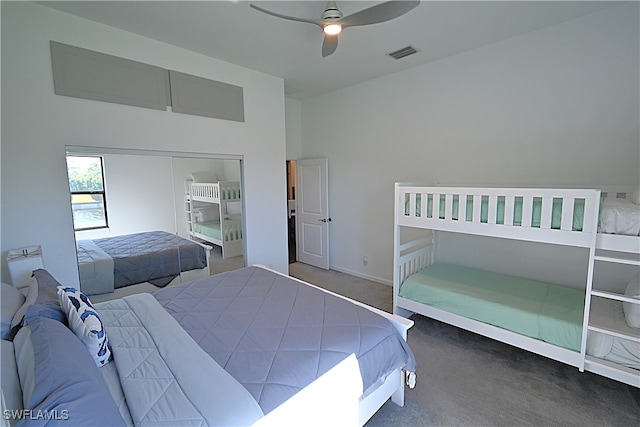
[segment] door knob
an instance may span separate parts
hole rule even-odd
[[[332,221],[331,218],[322,218],[324,219],[319,219],[319,221],[326,223],[326,222],[330,222]]]

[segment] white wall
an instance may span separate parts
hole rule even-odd
[[[329,184],[331,216],[331,268],[389,283],[392,277],[393,213],[393,182],[398,181],[417,181],[432,184],[571,186],[637,184],[640,176],[639,107],[639,54],[638,3],[627,3],[598,13],[483,47],[429,64],[301,102],[302,157],[325,157],[329,159]],[[325,123],[332,123],[331,136],[327,137]],[[368,266],[362,264],[363,256],[368,256]]]
[[[301,128],[301,101],[287,98],[285,101],[286,129],[286,160],[296,160],[301,159],[302,153]]]
[[[241,181],[241,176],[240,163],[235,160],[223,160],[223,171],[219,177],[220,179],[224,179],[226,181]]]
[[[45,265],[58,280],[71,284],[78,284],[71,214],[65,164],[65,145],[237,155],[243,156],[246,211],[247,263],[262,263],[284,272],[288,271],[287,258],[285,154],[284,85],[282,80],[172,46],[26,2],[2,2],[2,174],[1,239],[3,280],[8,280],[4,258],[8,249],[37,244],[43,245]],[[49,40],[60,42],[244,87],[245,123],[234,122],[54,95]]]

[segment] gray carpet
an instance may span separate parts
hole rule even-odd
[[[388,401],[368,423],[366,427],[389,426],[620,426],[640,426],[640,390],[592,373],[580,372],[575,368],[422,316],[413,316],[416,324],[409,332],[409,341],[418,361],[417,384],[415,389],[407,391],[403,409]],[[319,286],[388,311],[391,309],[392,289],[388,286],[333,271],[326,271],[298,263],[290,265],[290,274]]]
[[[206,242],[203,243],[207,244],[213,247],[210,254],[210,274],[213,275],[222,272],[235,270],[244,267],[244,259],[242,255],[225,259],[222,258],[222,247]]]

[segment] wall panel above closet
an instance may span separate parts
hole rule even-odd
[[[169,84],[168,73],[165,69],[122,58],[51,41],[51,53],[55,94],[141,107],[163,110],[169,105]]]
[[[223,119],[244,122],[243,96],[243,88],[225,83],[202,78],[170,70],[171,103],[173,112],[189,114]]]
[[[244,100],[242,87],[178,72],[114,56],[51,41],[50,43],[55,94],[114,103],[163,110],[170,105],[173,112],[244,122]]]

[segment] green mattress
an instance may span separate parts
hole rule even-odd
[[[412,300],[449,312],[534,338],[575,351],[580,351],[585,294],[583,290],[465,267],[441,263],[437,263],[408,278],[401,287],[399,295],[404,298]]]
[[[201,234],[205,235],[218,240],[222,240],[222,237],[220,228],[220,221],[217,220],[213,221],[207,221],[196,223],[194,225],[194,231]]]
[[[581,231],[583,227],[584,211],[584,200],[580,199],[576,199],[574,205],[572,230],[577,231]],[[551,229],[560,229],[562,217],[562,201],[559,199],[554,199],[552,205],[552,214]],[[532,206],[532,227],[539,228],[541,223],[542,200],[539,198],[534,198]],[[517,226],[521,225],[523,214],[523,203],[521,198],[516,198],[514,202],[513,225]],[[505,199],[500,197],[497,203],[496,224],[504,224],[505,208]],[[480,222],[484,223],[488,223],[488,196],[481,197]],[[452,219],[458,219],[459,205],[459,198],[455,195],[452,201]],[[473,202],[470,196],[466,203],[466,221],[471,221],[473,212]],[[427,210],[426,217],[433,218],[433,195],[428,195],[426,203]],[[445,218],[445,195],[440,195],[441,202],[439,205],[439,219]],[[421,218],[421,194],[416,194],[416,216]],[[405,203],[405,215],[410,215],[408,197]]]

